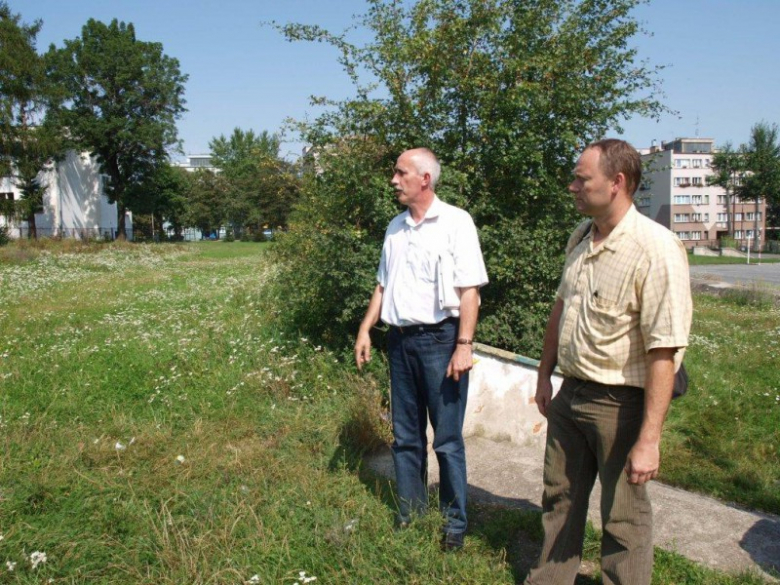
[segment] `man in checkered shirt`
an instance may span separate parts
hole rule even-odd
[[[690,329],[692,307],[687,257],[683,245],[668,229],[637,212],[632,199],[641,179],[641,160],[636,150],[623,140],[607,139],[589,145],[578,160],[570,188],[578,210],[590,218],[579,225],[569,240],[564,271],[546,331],[535,399],[540,412],[548,421],[544,474],[543,521],[545,535],[541,557],[526,579],[526,585],[573,584],[580,564],[589,497],[597,475],[602,485],[602,571],[604,584],[649,585],[653,564],[652,512],[645,484],[659,475],[661,430],[672,396],[674,374],[681,364]],[[560,391],[553,399],[551,377],[556,364],[565,377]]]

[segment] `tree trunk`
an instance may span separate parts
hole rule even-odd
[[[117,235],[117,239],[123,241],[127,240],[126,227],[126,206],[118,201],[117,200],[118,220]]]
[[[28,239],[32,239],[37,240],[37,229],[35,216],[35,212],[33,211],[27,216],[28,228]]]

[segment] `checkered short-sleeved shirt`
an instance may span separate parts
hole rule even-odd
[[[583,222],[572,235],[567,246],[568,254],[558,293],[564,304],[559,330],[558,365],[564,375],[606,384],[644,387],[647,368],[647,353],[653,348],[680,348],[675,357],[676,369],[680,365],[688,339],[692,317],[692,305],[687,257],[684,247],[676,236],[663,226],[641,214],[632,206],[608,237],[594,248],[591,233],[587,233],[590,222]]]

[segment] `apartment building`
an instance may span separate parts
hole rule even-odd
[[[713,174],[711,164],[715,148],[713,138],[680,138],[639,150],[645,165],[642,182],[635,196],[635,204],[640,212],[665,226],[675,233],[688,248],[699,246],[715,246],[722,237],[728,236],[728,214],[725,189],[708,184],[707,178]],[[763,200],[757,205],[754,201],[744,202],[732,195],[730,212],[733,219],[734,238],[743,246],[754,245],[757,235],[763,245],[765,229],[766,205]]]
[[[43,211],[35,215],[36,230],[39,237],[63,237],[83,239],[96,238],[106,238],[113,239],[116,235],[118,223],[118,211],[116,203],[110,203],[104,191],[104,177],[95,158],[86,153],[80,153],[70,150],[62,161],[49,165],[39,175],[39,179],[46,188],[43,198]],[[7,228],[10,236],[16,238],[29,236],[29,223],[11,213],[6,215],[0,214],[0,225]],[[14,175],[0,178],[0,200],[18,200],[22,197]],[[125,222],[128,238],[132,238],[132,213],[127,211]]]
[[[217,168],[213,166],[211,154],[191,154],[186,156],[186,162],[173,162],[171,166],[178,167],[183,169],[189,172],[193,172],[197,170],[208,170],[214,172],[218,172]]]

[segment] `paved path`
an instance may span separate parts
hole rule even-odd
[[[753,283],[769,285],[775,287],[780,287],[780,262],[771,264],[749,265],[745,264],[713,265],[702,265],[690,266],[690,272],[692,279],[714,283],[720,282],[730,284],[749,284]]]
[[[654,540],[656,545],[676,552],[707,566],[732,573],[750,569],[761,572],[770,568],[780,572],[780,517],[748,511],[710,498],[667,486],[653,481],[649,486],[654,510]],[[512,443],[500,443],[477,437],[466,439],[470,497],[474,500],[530,509],[541,509],[543,448],[538,445],[519,446]],[[390,452],[386,450],[368,459],[369,467],[391,479],[394,475]],[[595,526],[600,526],[599,497],[601,488],[597,485],[591,498],[590,517]],[[435,459],[431,452],[429,477],[432,483],[438,482],[438,470]]]

